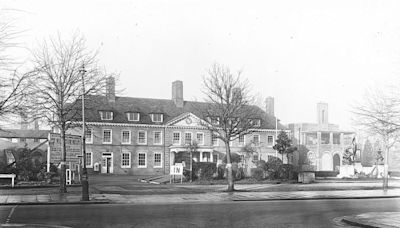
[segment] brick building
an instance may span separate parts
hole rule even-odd
[[[224,143],[212,136],[211,132],[200,124],[201,118],[199,110],[206,107],[207,103],[201,102],[187,101],[183,100],[183,81],[176,81],[172,83],[172,99],[164,99],[124,97],[115,96],[115,85],[113,79],[109,79],[106,88],[106,96],[94,96],[87,99],[86,120],[87,127],[86,140],[87,166],[91,171],[99,163],[101,173],[108,173],[138,175],[168,174],[170,165],[187,160],[188,154],[187,144],[193,141],[197,141],[198,147],[197,152],[193,154],[193,160],[220,163],[225,153]],[[260,113],[256,121],[259,126],[254,134],[246,135],[231,143],[233,153],[241,153],[241,148],[246,144],[252,142],[257,151],[252,158],[267,160],[269,156],[274,156],[275,152],[272,148],[275,141],[276,130],[275,125],[275,117],[256,106],[251,106],[252,111]],[[72,134],[80,134],[81,128],[77,127],[68,132]],[[80,119],[77,117],[77,125],[81,124]],[[283,129],[283,126],[279,124],[278,129]]]

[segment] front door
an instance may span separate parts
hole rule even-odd
[[[101,169],[101,173],[113,173],[113,168],[112,153],[103,153],[102,160]]]

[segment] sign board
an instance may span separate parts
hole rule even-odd
[[[77,157],[82,154],[81,136],[71,135],[66,135],[65,139],[66,149],[66,164],[71,163],[72,163],[72,166],[79,163],[79,159],[81,158]],[[61,142],[61,138],[60,134],[56,133],[49,133],[49,157],[50,163],[58,164],[60,163],[62,159],[61,148],[62,147]]]
[[[176,164],[170,167],[170,175],[183,175],[183,165],[180,163],[176,163]]]

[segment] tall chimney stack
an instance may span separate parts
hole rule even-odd
[[[106,79],[106,97],[109,102],[115,102],[115,81],[114,77],[111,77],[111,76]]]
[[[176,106],[176,107],[183,108],[183,102],[184,104],[183,95],[183,82],[179,80],[172,82],[172,99]]]
[[[269,115],[274,116],[274,97],[267,97],[265,101],[266,107],[266,113]]]
[[[326,103],[321,102],[317,104],[317,118],[318,124],[327,124],[329,123],[328,118],[328,104]]]

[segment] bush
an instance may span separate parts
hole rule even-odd
[[[220,164],[219,166],[218,164],[217,171],[217,179],[224,179],[225,175],[226,165],[224,164]]]
[[[267,172],[268,178],[273,180],[276,179],[282,179],[282,162],[280,159],[276,158],[270,158],[265,164],[261,163],[262,164],[261,168],[262,168]]]
[[[259,167],[251,169],[251,176],[255,179],[259,181],[264,179],[264,170],[262,168]]]
[[[206,162],[194,162],[193,165],[193,169],[194,179],[207,180],[212,180],[214,175],[217,171],[216,163]]]

